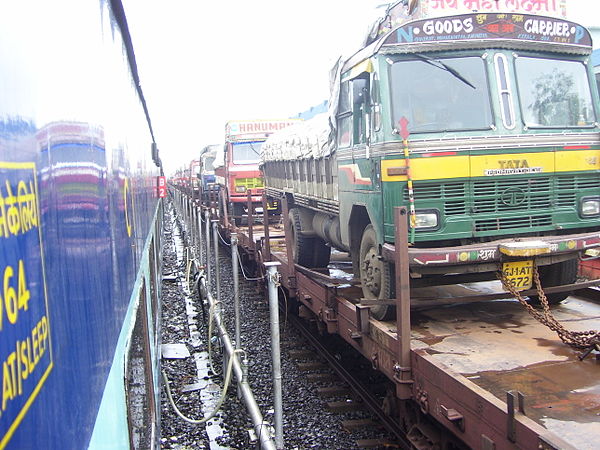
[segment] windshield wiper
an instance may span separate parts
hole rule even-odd
[[[430,58],[426,56],[419,54],[415,54],[415,56],[424,62],[440,69],[448,72],[458,79],[472,88],[476,90],[476,86],[469,81],[455,69],[441,61],[436,59]]]
[[[251,149],[256,155],[260,156],[259,152],[255,149],[251,142],[248,142],[249,145]]]

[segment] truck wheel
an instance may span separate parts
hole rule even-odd
[[[370,300],[388,300],[394,298],[393,290],[393,270],[391,264],[383,260],[380,256],[375,231],[372,225],[369,224],[364,230],[361,241],[359,255],[360,271],[360,280],[362,285],[363,297]],[[395,313],[395,308],[390,305],[372,306],[370,310],[373,317],[379,320],[389,320],[393,318]]]
[[[242,225],[242,218],[245,212],[244,205],[240,203],[232,203],[232,214],[234,217],[234,222],[236,226],[238,226]]]
[[[289,210],[288,219],[289,229],[291,234],[293,261],[301,266],[312,267],[314,249],[312,245],[312,238],[302,233],[310,229],[311,227],[303,213],[302,215],[298,208],[292,208]]]
[[[312,227],[312,217],[304,211],[299,208],[293,208],[289,210],[288,221],[292,239],[292,249],[294,260],[296,263],[309,268],[322,268],[327,267],[330,257],[330,248],[323,239],[314,235]]]
[[[331,247],[327,245],[325,241],[317,236],[313,238],[313,259],[313,268],[323,268],[327,267],[330,261],[331,251]]]
[[[578,259],[574,258],[569,260],[546,266],[539,267],[540,280],[542,288],[554,286],[558,286],[567,284],[571,284],[576,281],[578,269]],[[560,303],[572,293],[568,291],[546,295],[549,305],[555,305]],[[531,296],[530,298],[532,302],[539,303],[540,301],[538,296]]]

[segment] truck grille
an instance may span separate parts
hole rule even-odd
[[[473,184],[473,210],[474,214],[487,213],[510,212],[533,210],[545,210],[551,208],[551,185],[550,178],[545,177],[527,179],[493,180],[475,181]]]
[[[567,207],[575,205],[578,191],[585,189],[600,189],[600,177],[596,174],[587,174],[583,175],[558,176],[556,179],[557,191],[557,205],[561,207]]]
[[[415,200],[437,200],[441,199],[444,204],[444,211],[445,215],[461,215],[466,213],[465,204],[465,198],[466,192],[465,187],[465,183],[461,182],[453,182],[455,183],[429,184],[416,185],[414,188],[414,194]],[[404,189],[404,202],[408,203],[409,199],[408,190]]]
[[[553,226],[553,208],[578,208],[577,199],[581,197],[582,191],[597,192],[600,188],[600,177],[593,173],[573,175],[539,176],[518,179],[512,178],[479,179],[470,182],[426,183],[415,182],[414,189],[415,204],[417,209],[439,208],[443,206],[443,213],[446,217],[472,215],[474,232],[496,232],[502,230],[510,230]],[[408,191],[405,187],[403,194],[404,203],[408,205]]]
[[[475,220],[475,232],[484,232],[524,228],[544,227],[552,225],[552,216],[548,214],[549,215],[528,216],[504,218],[484,219]]]

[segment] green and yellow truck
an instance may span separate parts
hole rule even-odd
[[[394,207],[407,207],[410,275],[415,285],[491,280],[501,272],[516,289],[531,288],[534,271],[538,271],[543,286],[568,286],[575,282],[579,258],[600,245],[600,135],[598,90],[590,57],[593,42],[587,29],[564,18],[565,2],[560,0],[539,2],[447,0],[415,1],[397,1],[375,25],[361,49],[334,67],[329,113],[274,134],[262,146],[262,164],[268,196],[287,196],[296,263],[310,267],[327,267],[331,246],[350,253],[365,299],[391,299],[394,291],[393,261],[389,255],[395,239]],[[370,310],[377,319],[390,318],[391,308],[384,304]],[[567,291],[548,294],[549,303],[558,303],[567,296]]]

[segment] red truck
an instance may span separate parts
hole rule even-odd
[[[241,222],[241,218],[247,213],[248,193],[250,193],[253,204],[257,206],[261,203],[264,186],[263,177],[259,167],[261,146],[268,136],[274,132],[299,122],[301,119],[279,119],[277,120],[265,120],[227,121],[225,129],[225,146],[216,154],[215,167],[216,181],[220,189],[219,197],[220,207],[227,205],[229,215],[233,217],[238,226]]]

